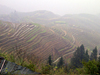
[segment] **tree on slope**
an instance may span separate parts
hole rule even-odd
[[[48,58],[48,64],[51,65],[52,65],[52,63],[51,54]]]
[[[87,54],[87,55],[86,55],[84,47],[84,45],[81,45],[81,46],[77,48],[77,49],[74,53],[73,58],[71,60],[71,64],[73,67],[74,68],[78,67],[76,68],[81,67],[84,66],[82,64],[82,60],[87,61],[88,59],[88,52]],[[87,59],[86,60],[86,58],[87,58]]]
[[[80,52],[79,50],[80,54],[80,56],[81,62],[83,58],[84,60],[85,51],[83,43],[80,47]]]
[[[93,50],[92,54],[91,52],[90,60],[95,60],[93,59],[97,60],[97,48],[96,46]]]
[[[86,50],[85,59],[87,63],[89,60],[88,50]]]
[[[63,66],[64,62],[63,57],[61,57],[57,65],[58,67],[59,68]]]

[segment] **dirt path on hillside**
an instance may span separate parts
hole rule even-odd
[[[75,50],[73,51],[63,55],[62,57],[64,57],[67,55],[71,54],[75,52]],[[59,62],[59,60],[61,57],[59,57],[52,63],[56,63],[58,60]],[[75,38],[72,34],[73,42],[74,45],[75,43]],[[65,34],[65,36],[66,36],[66,35]]]
[[[54,34],[55,33],[54,30],[50,29],[50,32],[51,30]]]
[[[66,31],[62,29],[63,33],[64,31],[64,36],[68,35],[67,34],[67,32]]]
[[[74,53],[76,51],[71,51],[73,52],[70,52],[66,54],[65,53],[62,57],[65,57],[67,55]],[[52,63],[56,63],[58,60],[59,62],[59,60],[61,57],[59,57]]]
[[[59,62],[59,60],[61,57],[57,58],[53,63],[56,63],[58,60]]]
[[[75,52],[75,50],[73,51],[68,53],[62,56],[65,57],[67,55],[71,54]]]
[[[74,45],[75,43],[75,38],[72,34],[73,42]]]

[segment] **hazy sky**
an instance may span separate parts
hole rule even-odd
[[[0,4],[3,5],[7,6],[16,10],[16,11],[25,12],[29,12],[37,10],[48,10],[54,12],[54,13],[62,15],[67,14],[74,14],[85,13],[96,14],[100,13],[100,0],[0,0]]]

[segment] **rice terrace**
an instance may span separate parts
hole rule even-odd
[[[0,34],[0,48],[3,52],[4,53],[9,53],[13,51],[13,47],[17,45],[22,47],[20,48],[24,49],[22,50],[28,49],[28,54],[32,54],[32,53],[39,57],[41,57],[45,59],[47,59],[48,56],[51,55],[55,58],[53,59],[56,59],[61,56],[68,53],[73,51],[75,48],[73,44],[71,43],[65,38],[64,37],[66,33],[63,30],[59,32],[63,33],[61,34],[62,36],[57,35],[59,34],[60,33],[56,30],[52,30],[56,33],[54,33],[48,28],[47,28],[44,26],[34,23],[25,24],[23,23],[21,24],[8,22],[0,21],[0,32],[3,32],[1,33]],[[57,32],[58,34],[56,34]],[[68,55],[67,56],[68,58]]]
[[[82,74],[96,75],[100,75],[100,1],[98,0],[74,0],[23,0],[1,0],[0,3],[0,75],[3,74],[9,75],[14,74],[38,74],[40,75],[44,74],[57,75],[78,75]]]

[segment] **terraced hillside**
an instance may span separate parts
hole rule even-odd
[[[63,33],[64,31],[66,36],[62,37],[67,39],[71,42],[74,42],[73,40],[75,40],[75,42],[74,44],[77,46],[82,45],[80,44],[84,44],[87,50],[88,49],[90,53],[92,49],[93,49],[96,45],[99,51],[100,49],[100,41],[97,40],[100,40],[100,20],[99,16],[95,15],[85,14],[69,15],[68,14],[66,15],[54,20],[52,18],[52,21],[51,21],[54,25],[50,27],[57,33],[63,34],[61,32],[63,29]]]
[[[6,22],[0,21],[0,50],[4,53],[10,53],[14,51],[15,50],[14,47],[17,46],[21,47],[21,49],[26,50],[27,50],[27,54],[33,54],[44,59],[47,59],[49,55],[52,55],[54,59],[54,60],[61,56],[67,57],[71,54],[68,54],[69,53],[74,51],[75,50],[75,46],[68,40],[64,39],[64,37],[61,37],[64,36],[66,36],[66,33],[63,29],[62,32],[61,30],[62,36],[60,36],[59,35],[59,34],[53,32],[56,32],[52,29],[50,29],[44,26],[37,24],[33,23],[29,23],[25,24],[27,23],[16,24],[18,23],[14,24],[16,23]],[[67,53],[68,55],[66,55]]]
[[[63,21],[65,21],[67,23],[67,27],[68,33],[74,34],[72,35],[75,37],[76,41],[78,41],[79,44],[84,44],[85,46],[88,50],[92,50],[93,48],[93,47],[97,46],[99,51],[100,49],[100,41],[97,40],[100,40],[100,18],[99,17],[95,15],[85,14],[80,14],[76,15],[66,15],[62,17],[64,18]]]
[[[51,46],[50,48],[51,52],[52,55],[55,55],[55,59],[64,53],[65,55],[67,50],[68,52],[74,49],[76,45],[77,46],[81,46],[79,45],[84,44],[87,50],[88,49],[90,53],[94,47],[97,46],[98,50],[100,50],[100,41],[97,40],[100,40],[100,19],[99,15],[83,14],[75,14],[73,15],[67,14],[63,16],[60,16],[53,13],[49,11],[41,10],[39,11],[24,13],[18,12],[14,12],[10,14],[6,15],[2,15],[0,16],[0,20],[12,22],[18,23],[22,23],[22,24],[14,24],[10,26],[13,28],[11,32],[13,37],[15,38],[14,41],[16,40],[17,42],[17,44],[21,44],[21,42],[25,42],[22,44],[27,44],[24,46],[29,47],[30,52],[34,50],[34,51],[38,49],[43,49],[45,48],[43,47],[49,47],[47,48],[44,50],[48,51],[46,49],[47,49]],[[36,26],[38,25],[32,27],[32,23],[31,25],[30,22],[38,23],[44,25],[42,26]],[[27,23],[29,23],[27,27],[27,24],[24,24],[22,22]],[[50,27],[46,29],[46,27],[42,27],[45,26]],[[66,44],[62,44],[62,43],[67,42]],[[60,40],[63,41],[65,42],[60,42]],[[54,44],[54,42],[56,43],[58,44]],[[27,45],[28,43],[29,45],[29,46]],[[42,54],[41,52],[40,56]],[[60,48],[59,46],[60,43]],[[19,43],[18,41],[19,39]],[[15,42],[14,44],[16,44]],[[49,39],[51,40],[48,40]],[[20,41],[21,40],[23,41]],[[69,48],[71,49],[68,49]],[[53,54],[52,53],[53,51]]]

